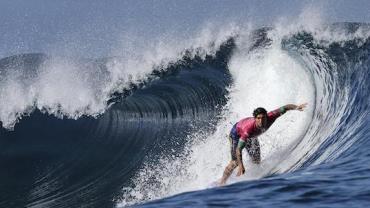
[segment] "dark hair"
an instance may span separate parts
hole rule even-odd
[[[267,114],[267,113],[266,109],[262,108],[263,107],[259,107],[257,108],[253,111],[253,115],[256,119],[257,115],[262,114]]]

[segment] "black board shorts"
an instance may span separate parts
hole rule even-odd
[[[247,151],[253,162],[259,162],[260,160],[260,147],[259,142],[257,138],[249,138],[246,140],[246,144],[245,149],[246,147]],[[231,159],[236,161],[237,160],[236,155],[236,151],[240,137],[239,136],[236,129],[237,123],[236,123],[231,130],[229,136],[230,145]]]

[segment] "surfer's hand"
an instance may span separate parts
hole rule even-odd
[[[245,173],[245,169],[243,165],[240,165],[238,169],[237,176],[239,176]]]
[[[296,110],[303,111],[304,109],[307,105],[307,103],[303,103],[305,104],[298,105],[296,108]]]

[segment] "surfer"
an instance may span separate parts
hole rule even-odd
[[[225,169],[222,177],[220,181],[220,185],[224,185],[231,174],[236,167],[240,167],[238,168],[237,177],[245,173],[245,168],[243,164],[242,157],[242,151],[245,147],[254,164],[259,164],[261,159],[260,152],[260,148],[259,143],[257,137],[266,131],[275,121],[278,117],[282,115],[286,112],[290,110],[297,110],[302,111],[307,105],[307,103],[298,105],[288,104],[277,109],[267,113],[265,109],[261,107],[258,108],[253,111],[253,117],[245,118],[234,124],[231,130],[229,135],[229,139],[231,146],[231,160]]]

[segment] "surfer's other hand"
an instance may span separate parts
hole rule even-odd
[[[300,111],[303,111],[304,109],[307,105],[307,103],[303,103],[303,104],[297,106],[296,109]]]

